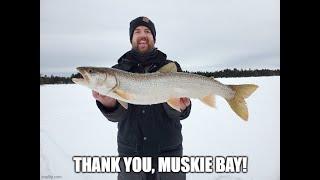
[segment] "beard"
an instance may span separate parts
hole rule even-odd
[[[139,38],[141,39],[136,39],[138,40],[132,43],[132,48],[138,52],[142,54],[148,53],[149,52],[153,50],[154,48],[154,43],[153,43],[147,38]]]

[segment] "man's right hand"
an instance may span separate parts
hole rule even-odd
[[[116,99],[112,98],[111,97],[100,94],[97,92],[93,90],[92,89],[92,94],[95,99],[101,103],[107,108],[111,108],[115,107],[116,103]]]

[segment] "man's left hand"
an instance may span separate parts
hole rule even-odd
[[[180,108],[182,111],[186,109],[191,103],[190,99],[185,97],[181,98],[180,99]]]
[[[190,99],[186,97],[181,97],[183,98],[178,98],[178,99],[175,104],[175,106],[178,106],[174,109],[178,108],[182,111],[184,111],[191,103]]]

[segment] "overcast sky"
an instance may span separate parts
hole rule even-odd
[[[76,72],[75,68],[79,66],[96,66],[109,67],[117,63],[118,58],[131,48],[129,37],[129,22],[139,16],[147,16],[154,22],[157,34],[155,47],[167,54],[168,59],[176,60],[184,70],[194,71],[198,70],[207,71],[221,70],[226,68],[259,69],[265,68],[274,69],[280,69],[280,0],[274,0],[160,0],[156,1],[146,0],[137,0],[133,1],[125,0],[40,0],[40,11],[40,48],[41,74],[68,75]]]

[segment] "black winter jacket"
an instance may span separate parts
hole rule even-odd
[[[117,138],[118,146],[118,152],[120,156],[182,156],[182,144],[183,138],[181,132],[182,127],[180,120],[187,118],[189,116],[191,108],[191,103],[183,112],[179,112],[170,107],[167,103],[164,103],[152,105],[138,105],[128,104],[128,109],[123,108],[118,102],[115,108],[109,109],[105,107],[98,101],[96,101],[98,107],[106,118],[110,121],[114,122],[118,122],[118,134]],[[127,52],[119,59],[117,64],[112,68],[115,68],[136,73],[142,73],[155,72],[164,65],[172,61],[166,59],[166,55],[159,50],[155,49],[152,54],[145,57],[140,56],[132,50]],[[176,63],[178,71],[182,72],[180,65]]]

